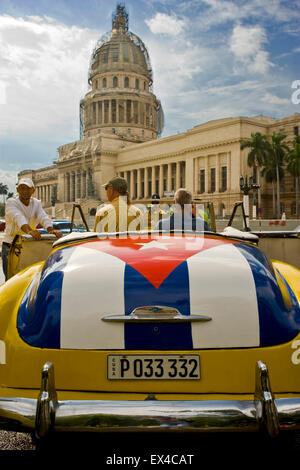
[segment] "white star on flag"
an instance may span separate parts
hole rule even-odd
[[[168,250],[167,246],[164,244],[160,242],[156,241],[152,241],[148,243],[138,243],[138,245],[142,245],[140,249],[141,250],[155,248],[157,249]]]

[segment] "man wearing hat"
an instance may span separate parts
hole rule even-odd
[[[130,203],[130,197],[129,197],[127,181],[121,177],[114,177],[105,184],[103,186],[106,191],[109,204],[102,205],[98,208],[95,219],[94,231],[101,232],[119,232],[126,231],[129,229],[136,230],[140,230],[140,223],[139,218],[141,214],[140,210]]]
[[[21,178],[18,183],[17,187],[18,197],[9,198],[6,203],[5,212],[6,226],[2,246],[2,263],[5,279],[7,279],[7,271],[8,255],[10,247],[16,235],[29,234],[36,240],[41,240],[41,233],[36,229],[37,224],[42,224],[50,234],[54,234],[58,239],[63,235],[60,231],[53,229],[52,222],[46,213],[42,208],[41,201],[32,197],[35,190],[33,181],[29,178]]]

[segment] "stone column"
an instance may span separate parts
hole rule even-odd
[[[58,196],[58,197],[60,201],[65,202],[67,201],[67,175],[65,172],[63,175],[62,182],[63,188]],[[58,188],[59,190],[59,186],[58,184]],[[62,198],[61,196],[62,194]]]
[[[155,179],[156,173],[155,175],[156,171],[155,173],[156,168],[157,167],[153,166],[151,168],[152,177],[151,184],[151,197],[156,191]]]
[[[70,202],[71,200],[71,174],[69,173],[67,173],[67,202]]]
[[[69,189],[71,189],[70,194],[71,192],[70,196],[71,202],[74,202],[75,198],[75,172],[73,171],[71,172],[71,176],[70,180],[71,178],[70,184],[71,188]]]
[[[163,197],[163,172],[164,166],[162,163],[159,168],[159,193],[160,197]]]
[[[209,176],[208,172],[209,174],[208,160],[208,156],[206,156],[205,159],[205,192],[207,193],[209,190]]]
[[[145,167],[144,170],[144,198],[148,197],[148,185],[149,177],[148,172],[149,168],[147,167]]]
[[[111,124],[112,122],[112,110],[111,99],[109,99],[108,102],[108,124]]]
[[[219,158],[220,158],[218,154],[216,154],[216,192],[218,192],[219,194],[220,186],[219,182],[220,176],[220,163],[219,165],[220,161]]]
[[[180,188],[180,162],[176,162],[176,190]]]
[[[141,168],[137,169],[137,198],[138,200],[141,196],[141,169],[139,169]]]
[[[194,194],[196,195],[198,194],[199,184],[199,159],[198,157],[194,159]]]
[[[231,189],[231,154],[230,150],[227,154],[227,190],[230,191]]]
[[[121,101],[117,99],[115,100],[116,102],[116,123],[119,123],[119,101]]]
[[[171,183],[172,173],[172,164],[170,163],[168,163],[167,168],[167,191],[171,191],[172,187]]]
[[[82,175],[81,170],[78,170],[77,173],[77,179],[76,186],[77,198],[81,198],[82,196],[81,187],[81,183]]]
[[[131,199],[134,195],[134,171],[132,170],[127,173],[130,173],[130,183],[129,181],[130,187],[130,192],[129,190],[130,197]]]

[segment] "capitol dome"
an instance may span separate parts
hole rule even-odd
[[[97,43],[91,57],[88,75],[88,82],[91,88],[81,103],[81,113],[82,135],[89,136],[101,133],[117,135],[128,140],[141,141],[151,140],[158,137],[161,133],[163,128],[163,112],[160,102],[152,92],[153,77],[149,55],[146,47],[140,38],[128,30],[128,15],[124,6],[119,3],[112,17],[112,30],[100,39]]]

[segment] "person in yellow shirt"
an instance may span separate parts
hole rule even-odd
[[[102,204],[97,210],[95,218],[94,231],[97,232],[121,232],[131,230],[133,231],[140,230],[140,224],[141,212],[138,208],[131,204],[128,189],[127,181],[121,177],[114,177],[105,184],[104,186],[107,193],[107,198],[110,204]]]

